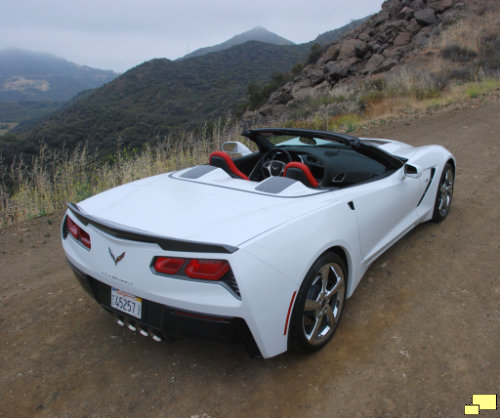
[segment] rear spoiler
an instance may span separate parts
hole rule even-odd
[[[237,251],[238,247],[223,244],[213,243],[209,243],[193,241],[176,239],[154,235],[149,233],[100,219],[87,214],[78,205],[71,203],[67,203],[69,210],[79,221],[85,225],[91,225],[100,230],[114,237],[127,240],[148,243],[155,243],[164,250],[178,252],[211,253],[225,253],[230,254]]]

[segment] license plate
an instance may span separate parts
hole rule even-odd
[[[140,319],[142,311],[142,302],[141,298],[135,296],[115,288],[112,288],[111,293],[111,307],[135,317]]]

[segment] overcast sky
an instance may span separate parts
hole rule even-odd
[[[13,47],[52,53],[79,64],[122,72],[149,59],[160,57],[175,59],[202,47],[215,45],[256,26],[261,26],[296,43],[308,42],[320,34],[339,27],[350,21],[379,11],[383,0],[215,0],[89,0],[0,0],[0,49]]]

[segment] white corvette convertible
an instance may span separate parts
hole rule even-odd
[[[225,152],[213,152],[207,164],[147,178],[117,187],[75,204],[69,204],[62,225],[62,244],[68,260],[81,284],[98,303],[116,317],[117,322],[156,340],[186,336],[244,343],[251,355],[268,358],[282,353],[292,346],[311,351],[321,348],[331,339],[340,322],[346,301],[353,293],[366,270],[377,257],[420,222],[444,220],[450,210],[455,176],[455,159],[444,147],[433,145],[416,148],[400,142],[383,139],[364,139],[336,133],[289,129],[260,129],[243,132],[244,136],[255,144],[254,153],[240,142],[224,143]]]

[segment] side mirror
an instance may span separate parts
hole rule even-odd
[[[404,169],[404,174],[406,177],[413,178],[419,178],[422,174],[422,169],[418,166],[417,165],[405,164]]]
[[[236,141],[232,142],[225,142],[222,147],[225,152],[229,154],[232,158],[249,155],[253,152],[250,149],[240,142]]]

